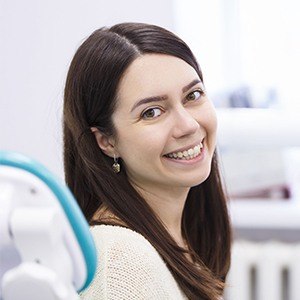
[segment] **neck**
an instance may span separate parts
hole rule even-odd
[[[182,216],[185,203],[190,188],[173,188],[167,189],[164,187],[160,189],[159,187],[143,188],[135,184],[133,184],[138,191],[145,199],[163,223],[168,231],[177,243],[180,246],[185,247],[185,244],[181,229],[182,220]]]

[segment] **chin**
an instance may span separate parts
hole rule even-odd
[[[186,179],[182,182],[184,186],[189,187],[193,187],[201,184],[202,183],[209,177],[210,173],[210,168],[208,171],[204,173],[204,171],[199,177],[199,175],[192,178],[191,179],[185,178]]]

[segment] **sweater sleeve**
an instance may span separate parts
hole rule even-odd
[[[89,288],[81,294],[81,299],[86,300],[108,299],[111,300],[143,299],[147,300],[172,299],[184,299],[174,279],[163,261],[150,243],[137,233],[132,231],[127,233],[128,229],[123,228],[119,231],[110,232],[102,230],[101,234],[94,235],[98,252],[98,267],[97,272],[93,281]]]

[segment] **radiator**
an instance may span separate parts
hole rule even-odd
[[[262,242],[236,241],[233,246],[232,253],[232,262],[227,282],[227,286],[225,292],[225,300],[300,300],[300,243],[289,244],[275,241]]]

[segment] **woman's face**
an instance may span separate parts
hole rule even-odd
[[[116,129],[115,151],[117,155],[121,157],[126,166],[126,170],[130,181],[139,187],[148,190],[161,188],[192,187],[204,181],[209,176],[212,157],[215,149],[216,141],[216,129],[217,125],[215,111],[212,104],[205,95],[203,85],[197,73],[191,66],[181,59],[172,56],[159,54],[146,54],[136,59],[128,68],[119,84],[117,106],[112,118]]]

